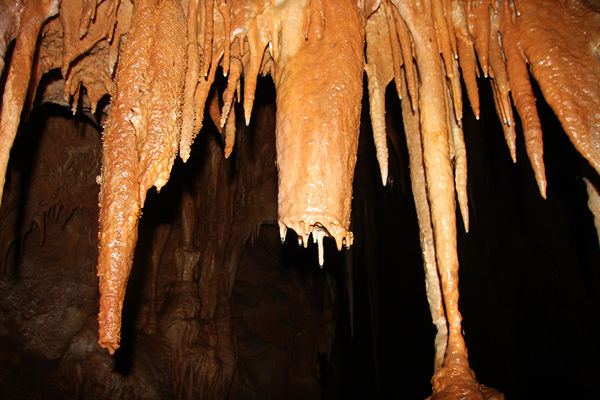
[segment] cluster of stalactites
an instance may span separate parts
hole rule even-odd
[[[480,74],[490,78],[495,102],[511,157],[516,160],[514,104],[521,119],[527,152],[542,196],[546,191],[541,128],[529,79],[528,62],[540,54],[534,41],[539,32],[522,32],[521,7],[525,18],[536,19],[535,9],[552,7],[552,2],[498,0],[432,0],[424,2],[399,2],[384,0],[367,21],[367,57],[366,70],[369,81],[369,96],[374,135],[383,183],[387,181],[387,156],[384,95],[387,84],[394,79],[399,94],[401,79],[406,82],[413,111],[418,108],[419,71],[415,63],[414,41],[416,32],[409,26],[412,22],[400,10],[412,7],[424,7],[429,15],[417,14],[420,20],[432,25],[440,55],[446,90],[447,123],[455,169],[456,189],[466,225],[468,221],[466,193],[466,154],[461,130],[462,108],[460,77],[462,75],[473,112],[479,117],[477,78]],[[115,94],[114,73],[121,41],[132,24],[132,3],[128,0],[83,1],[79,0],[32,0],[25,2],[17,0],[5,3],[0,11],[5,14],[0,45],[2,59],[11,40],[17,38],[5,87],[1,120],[2,130],[0,153],[1,187],[11,146],[19,124],[21,111],[28,97],[32,97],[43,74],[59,67],[64,79],[64,100],[71,102],[74,111],[80,104],[89,105],[93,113],[102,96]],[[181,114],[181,131],[178,146],[183,161],[188,159],[193,138],[202,127],[205,106],[218,69],[227,77],[227,88],[221,97],[213,96],[208,103],[209,113],[218,129],[225,132],[225,156],[231,155],[235,136],[235,113],[231,112],[234,100],[241,98],[240,81],[244,74],[244,118],[249,123],[258,73],[272,73],[274,59],[278,57],[282,12],[266,1],[238,0],[191,0],[187,5],[187,54]],[[572,126],[566,129],[580,150],[597,169],[599,164],[592,148],[585,145],[586,127]],[[36,41],[41,29],[42,33],[36,60]],[[560,7],[586,7],[573,2]],[[551,104],[560,107],[565,103],[559,98]],[[83,87],[88,98],[80,100]],[[547,76],[540,79],[552,80],[557,78]]]
[[[385,109],[385,91],[388,84],[394,79],[398,95],[402,94],[401,85],[406,85],[409,97],[402,100],[410,102],[413,112],[419,112],[419,95],[424,73],[419,70],[415,40],[423,40],[422,36],[428,31],[432,32],[439,52],[439,66],[437,79],[443,83],[442,95],[445,104],[442,115],[432,116],[443,120],[448,133],[449,151],[454,167],[455,188],[465,227],[468,231],[467,182],[467,166],[466,151],[462,128],[463,105],[460,76],[464,81],[468,98],[475,116],[479,119],[479,99],[477,79],[481,74],[490,79],[497,111],[501,122],[511,157],[516,162],[516,137],[511,95],[522,122],[527,152],[541,193],[545,197],[546,189],[541,128],[536,109],[527,66],[528,60],[523,52],[516,20],[520,13],[515,2],[482,0],[466,1],[433,0],[426,2],[406,2],[384,1],[367,22],[367,60],[365,68],[368,79],[370,110],[374,137],[383,183],[387,180],[387,156]]]
[[[3,61],[10,42],[16,38],[16,44],[10,61],[4,93],[1,122],[0,150],[1,186],[4,182],[4,174],[9,155],[20,121],[21,111],[35,96],[42,77],[51,70],[59,69],[64,80],[44,87],[43,98],[61,104],[71,104],[74,113],[81,106],[95,113],[97,104],[105,95],[116,96],[116,67],[122,47],[134,22],[133,3],[129,0],[63,0],[8,0],[0,6],[3,21],[0,25],[0,57]],[[273,69],[273,56],[278,50],[277,40],[280,23],[268,1],[238,0],[192,0],[179,5],[187,4],[187,10],[183,10],[187,21],[182,32],[187,39],[183,90],[179,115],[181,127],[178,142],[179,154],[183,160],[189,159],[191,142],[202,127],[206,102],[211,117],[220,132],[224,131],[225,153],[227,158],[232,152],[235,134],[235,113],[231,112],[235,98],[241,100],[240,76],[244,75],[244,112],[247,125],[250,119],[258,73],[267,74]],[[227,79],[227,88],[221,96],[215,95],[207,102],[218,69]],[[157,8],[162,1],[148,2],[151,7]],[[152,21],[139,21],[148,25]]]
[[[530,79],[530,71],[539,84],[546,99],[556,113],[575,146],[596,170],[600,170],[600,152],[598,100],[592,95],[599,92],[594,77],[598,77],[597,44],[600,40],[597,15],[583,3],[578,1],[561,2],[521,0],[432,0],[423,2],[386,0],[367,23],[367,61],[365,69],[368,77],[371,120],[383,184],[387,178],[387,159],[385,113],[385,88],[394,79],[399,96],[402,84],[406,84],[413,112],[419,109],[419,88],[423,79],[418,67],[415,41],[424,29],[418,29],[424,24],[429,24],[438,48],[441,67],[437,79],[443,79],[446,115],[436,116],[446,120],[450,145],[450,156],[454,163],[457,196],[466,228],[468,224],[466,188],[466,154],[461,126],[462,106],[460,77],[462,76],[473,112],[479,119],[479,98],[477,80],[481,75],[489,79],[497,111],[511,158],[516,162],[516,139],[514,106],[520,118],[526,149],[541,195],[546,196],[546,184],[541,126]],[[558,31],[551,26],[571,27]]]
[[[280,56],[282,24],[313,1],[221,0],[135,0],[135,4],[129,0],[2,0],[0,7],[0,58],[4,60],[9,43],[16,38],[10,61],[0,67],[8,67],[0,117],[0,198],[2,193],[9,155],[20,121],[21,111],[34,96],[43,75],[52,70],[60,70],[63,80],[45,87],[45,97],[71,104],[74,111],[82,105],[93,110],[105,94],[112,98],[104,136],[104,159],[116,158],[114,166],[106,163],[98,182],[102,185],[100,204],[110,215],[111,185],[121,185],[122,191],[129,187],[120,181],[118,151],[131,151],[131,187],[135,191],[133,217],[138,218],[147,190],[154,185],[158,189],[167,182],[177,152],[184,161],[189,158],[192,141],[203,125],[205,104],[217,128],[224,132],[225,157],[231,155],[235,134],[234,100],[242,100],[246,125],[250,122],[258,74],[273,74]],[[385,117],[385,88],[393,80],[403,99],[407,135],[420,135],[417,142],[427,176],[427,192],[433,224],[442,227],[452,212],[439,198],[447,196],[447,187],[456,192],[464,223],[468,230],[466,151],[461,122],[463,111],[460,79],[462,75],[473,113],[479,118],[478,75],[489,76],[497,109],[511,157],[516,160],[514,104],[521,121],[528,156],[542,196],[546,193],[542,135],[529,75],[530,71],[577,149],[596,169],[600,171],[600,68],[597,60],[600,35],[596,14],[582,1],[522,0],[385,0],[375,1],[366,21],[366,61],[371,119],[383,184],[387,182],[387,143]],[[103,222],[101,210],[101,236],[110,231],[127,238],[119,243],[127,248],[119,261],[127,279],[133,248],[137,219],[128,221],[127,230],[118,230],[108,218]],[[211,92],[218,70],[228,79],[224,93]],[[320,244],[323,238],[320,234],[313,237]]]
[[[93,113],[105,94],[111,97],[103,135],[103,168],[98,180],[100,186],[100,244],[98,273],[101,293],[100,318],[100,343],[112,352],[118,347],[122,300],[131,265],[138,220],[147,190],[154,186],[159,190],[168,180],[177,152],[185,162],[189,157],[192,141],[202,127],[206,102],[212,120],[220,131],[224,131],[225,157],[229,156],[233,148],[235,132],[235,114],[232,110],[234,99],[242,100],[241,76],[244,75],[244,109],[246,125],[250,119],[258,74],[271,72],[276,54],[279,22],[271,2],[250,0],[192,0],[186,3],[175,0],[88,0],[16,0],[0,3],[0,58],[4,59],[10,42],[16,39],[8,67],[0,118],[0,188],[3,188],[8,159],[20,121],[21,112],[36,96],[42,77],[51,70],[61,71],[62,79],[43,86],[42,99],[72,106],[73,112],[82,106]],[[217,92],[208,100],[217,70],[227,77],[227,87],[221,97]]]
[[[368,79],[370,111],[377,156],[384,185],[387,179],[388,160],[385,109],[385,89],[393,79],[402,103],[402,113],[410,164],[411,182],[419,223],[428,297],[433,321],[437,328],[434,386],[434,393],[444,389],[450,375],[470,377],[465,344],[461,334],[461,317],[458,308],[458,258],[456,242],[455,197],[458,201],[465,228],[468,232],[467,181],[467,160],[461,120],[463,111],[460,76],[465,84],[467,95],[476,118],[480,116],[477,77],[489,78],[497,113],[501,122],[511,158],[516,161],[517,152],[514,107],[520,120],[526,149],[541,196],[546,197],[546,183],[541,126],[529,74],[535,78],[545,99],[555,112],[576,149],[600,172],[600,65],[598,54],[600,39],[600,16],[584,2],[576,0],[555,1],[549,0],[384,0],[367,22],[365,71]],[[594,211],[596,194],[590,185],[590,208]]]

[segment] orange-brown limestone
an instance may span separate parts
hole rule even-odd
[[[20,122],[21,113],[28,91],[34,55],[37,46],[38,36],[41,28],[47,19],[58,14],[59,0],[30,0],[25,5],[19,25],[19,29],[4,89],[2,100],[2,109],[0,113],[0,204],[4,188],[6,170],[10,153]]]
[[[600,172],[600,79],[600,64],[598,60],[600,37],[600,28],[599,15],[581,2],[572,0],[557,3],[549,0],[535,1],[524,1],[519,1],[520,16],[516,18],[519,42],[524,54],[530,65],[531,72],[538,83],[546,100],[558,117],[565,131],[579,152],[587,159],[597,172]]]
[[[280,59],[275,61],[275,85],[277,92],[276,143],[279,178],[278,211],[280,224],[293,229],[306,246],[310,233],[320,243],[324,234],[332,236],[335,240],[338,248],[352,245],[353,237],[349,230],[353,177],[357,151],[362,91],[364,32],[364,22],[353,1],[336,2],[325,0],[311,2],[298,26],[306,26],[306,32],[283,28]]]
[[[184,15],[179,3],[172,0],[163,0],[159,5],[153,0],[135,2],[131,28],[118,66],[116,79],[117,93],[113,100],[103,136],[103,167],[101,176],[100,211],[100,235],[98,273],[100,289],[99,344],[113,353],[119,346],[122,308],[137,236],[137,226],[147,190],[153,185],[159,189],[167,182],[176,153],[179,137],[179,117],[183,92],[183,80],[185,68],[185,32],[181,32],[184,22]]]
[[[388,168],[388,157],[387,136],[385,114],[385,94],[388,83],[396,76],[398,85],[402,82],[400,77],[402,64],[400,56],[396,53],[400,52],[400,45],[395,31],[388,28],[386,17],[393,18],[388,7],[382,6],[368,19],[366,27],[366,40],[373,44],[366,49],[366,56],[365,71],[368,79],[369,103],[369,109],[377,158],[380,168],[382,183],[385,187],[387,182]],[[389,51],[390,45],[392,49],[391,56]]]
[[[184,161],[190,157],[191,143],[202,127],[206,99],[210,94],[218,71],[228,78],[222,101],[212,96],[211,116],[225,134],[225,158],[233,152],[236,119],[234,101],[243,101],[245,124],[250,123],[258,75],[272,74],[277,92],[277,160],[279,171],[279,220],[283,239],[288,227],[294,229],[305,246],[311,233],[319,245],[319,262],[323,262],[322,239],[331,235],[339,248],[353,244],[349,229],[353,175],[357,149],[363,73],[367,73],[371,119],[383,184],[387,175],[387,136],[385,120],[385,90],[392,78],[401,100],[427,278],[427,291],[434,322],[438,328],[432,398],[503,398],[496,392],[477,383],[469,367],[458,307],[458,258],[456,246],[455,197],[468,230],[466,149],[461,126],[463,102],[458,82],[460,68],[474,114],[479,118],[478,67],[490,78],[494,99],[512,160],[516,160],[516,134],[511,97],[522,122],[527,151],[542,195],[546,192],[541,129],[530,79],[530,71],[578,151],[600,172],[600,15],[592,2],[577,0],[383,0],[379,1],[287,0],[147,0],[61,1],[47,0],[0,0],[0,72],[8,44],[16,38],[4,88],[0,121],[0,197],[9,156],[27,97],[33,97],[43,74],[57,68],[63,74],[64,99],[57,100],[61,105],[72,101],[74,111],[80,101],[94,108],[103,95],[113,96],[103,136],[104,148],[100,201],[100,243],[98,273],[100,280],[100,344],[112,352],[119,346],[121,309],[137,236],[137,225],[147,190],[154,185],[159,189],[167,182],[177,151]]]
[[[0,74],[3,73],[5,64],[5,58],[6,52],[10,44],[16,37],[18,32],[22,14],[24,7],[24,2],[21,0],[0,0]]]

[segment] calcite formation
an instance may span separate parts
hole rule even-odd
[[[100,288],[99,344],[112,353],[119,347],[121,314],[137,236],[137,228],[147,192],[152,186],[159,190],[167,183],[177,153],[186,162],[195,136],[202,128],[205,108],[224,136],[225,158],[234,150],[236,117],[233,102],[243,102],[245,124],[250,124],[258,75],[272,75],[277,93],[276,145],[279,176],[278,219],[283,241],[290,227],[306,247],[310,236],[319,244],[319,263],[323,264],[323,237],[331,236],[339,248],[353,244],[350,220],[353,178],[358,142],[364,72],[366,72],[373,135],[384,186],[388,178],[385,89],[392,80],[402,100],[402,112],[410,160],[412,188],[417,208],[432,317],[437,329],[433,398],[502,398],[501,394],[478,384],[469,366],[458,306],[458,258],[456,240],[456,198],[466,231],[469,226],[467,190],[467,151],[462,130],[463,105],[461,76],[472,111],[479,118],[478,76],[488,76],[511,158],[516,161],[516,125],[520,121],[528,155],[541,196],[547,196],[542,133],[531,82],[532,75],[575,147],[596,171],[600,171],[600,15],[594,2],[575,0],[341,0],[136,0],[1,0],[0,9],[0,72],[7,67],[0,118],[0,196],[9,157],[23,111],[47,71],[60,70],[64,100],[76,110],[85,103],[93,112],[105,94],[111,97],[104,128],[101,185],[98,276]],[[227,77],[227,89],[221,94],[211,89],[218,73]],[[592,210],[597,210],[597,192],[590,187]]]

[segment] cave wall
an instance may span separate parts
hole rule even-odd
[[[353,398],[426,397],[430,390],[434,332],[426,302],[417,226],[399,115],[387,113],[391,148],[389,186],[382,188],[369,130],[368,105],[363,103],[363,121],[354,189],[352,226],[356,245],[340,253],[326,240],[325,268],[318,268],[316,247],[300,248],[290,236],[282,246],[275,221],[276,173],[274,158],[274,94],[270,83],[263,79],[255,108],[256,116],[248,130],[239,125],[238,143],[230,160],[222,159],[222,139],[212,126],[199,136],[189,163],[175,165],[172,180],[160,193],[150,193],[140,226],[140,236],[125,304],[122,348],[112,358],[97,346],[97,183],[101,147],[98,125],[82,117],[74,118],[64,109],[48,105],[34,111],[13,151],[8,183],[0,213],[2,261],[0,284],[0,386],[4,398]],[[483,90],[481,120],[465,115],[465,136],[469,149],[471,232],[458,234],[461,262],[461,306],[471,361],[480,381],[498,388],[512,398],[593,395],[599,351],[593,326],[598,323],[597,307],[600,284],[598,244],[581,177],[591,173],[566,138],[548,107],[541,101],[548,180],[548,200],[541,200],[528,163],[512,163],[493,113],[492,97]],[[391,110],[399,110],[394,89],[387,90]],[[524,143],[518,143],[518,158],[524,159]]]

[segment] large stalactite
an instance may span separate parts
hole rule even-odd
[[[203,127],[205,110],[223,135],[225,157],[232,156],[236,125],[235,99],[243,105],[244,123],[251,124],[259,75],[272,75],[277,98],[275,143],[278,172],[278,209],[276,218],[284,242],[290,227],[306,247],[310,236],[318,243],[319,261],[323,265],[323,238],[332,236],[338,249],[353,243],[350,221],[353,177],[357,154],[364,71],[366,75],[373,135],[383,185],[387,184],[389,166],[386,121],[386,88],[392,80],[402,100],[402,113],[426,274],[427,296],[437,330],[433,398],[501,398],[501,394],[478,383],[469,365],[459,306],[456,201],[465,231],[470,228],[467,192],[467,154],[463,130],[462,78],[473,113],[479,118],[478,75],[488,77],[510,155],[516,161],[517,131],[522,132],[526,150],[540,194],[545,198],[548,190],[542,133],[531,76],[575,147],[591,166],[589,183],[590,207],[597,217],[593,183],[600,168],[600,17],[593,3],[576,0],[550,1],[518,0],[337,1],[195,0],[116,0],[92,1],[17,0],[0,3],[0,54],[5,75],[0,122],[0,196],[3,191],[9,156],[24,111],[28,111],[36,96],[94,114],[106,94],[112,99],[104,109],[102,167],[100,175],[98,273],[100,298],[98,343],[112,354],[120,345],[121,317],[138,234],[138,226],[149,189],[160,190],[168,182],[177,154],[184,161],[190,159],[193,140]],[[190,304],[189,317],[213,321],[201,327],[213,353],[198,348],[198,366],[206,386],[218,397],[225,394],[235,374],[235,356],[231,342],[230,297],[245,234],[220,228],[213,241],[197,251],[192,248],[195,222],[183,221],[181,265],[188,265],[182,281],[191,282],[195,263],[202,263],[199,284],[207,302],[199,312]],[[223,170],[220,159],[210,160],[208,201],[186,200],[191,210],[205,203],[229,204],[242,192],[219,191]],[[245,217],[230,209],[220,210],[215,224],[233,226]],[[52,82],[43,81],[50,71],[56,71]],[[218,88],[219,74],[223,74],[227,84]],[[253,228],[262,221],[244,221]],[[226,265],[226,271],[215,271],[217,265]]]

